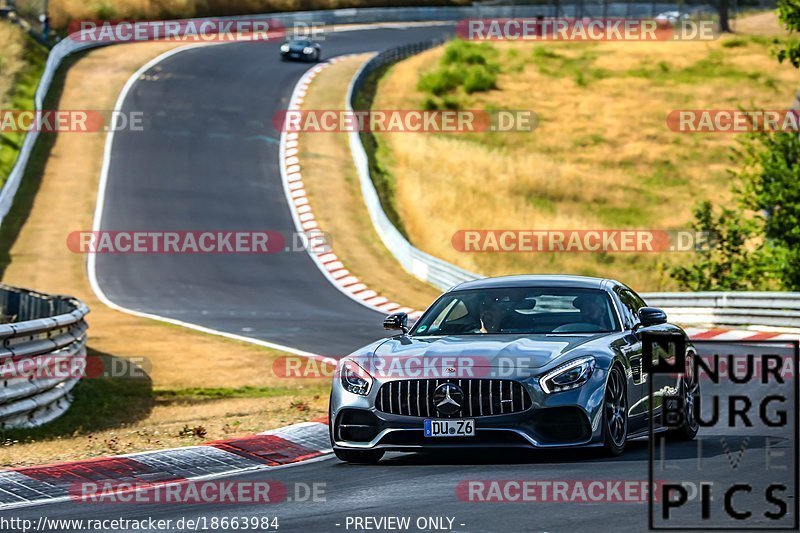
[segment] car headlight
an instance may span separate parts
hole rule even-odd
[[[281,52],[289,52],[289,45],[285,44],[283,46],[282,44],[280,48]]]
[[[303,53],[306,54],[311,54],[314,52],[314,48],[312,47],[306,47],[303,49]]]
[[[539,381],[541,386],[545,393],[554,393],[574,389],[586,383],[591,376],[596,365],[595,358],[591,356],[586,356],[570,361],[558,367],[541,377]]]
[[[373,379],[366,370],[362,368],[352,360],[344,360],[341,367],[340,376],[342,387],[349,392],[359,395],[366,396],[368,394],[373,382]]]

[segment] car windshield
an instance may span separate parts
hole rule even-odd
[[[307,40],[292,40],[287,43],[291,46],[302,46],[306,47],[311,45],[311,42]]]
[[[419,336],[452,335],[517,334],[560,334],[597,333],[619,331],[619,324],[609,296],[605,291],[597,289],[524,287],[520,288],[501,288],[454,291],[443,295],[424,315],[413,328],[410,335]]]

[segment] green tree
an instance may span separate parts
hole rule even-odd
[[[718,8],[719,22],[720,32],[727,33],[731,33],[732,31],[730,25],[730,11],[729,0],[719,0]]]
[[[698,252],[692,265],[672,267],[670,274],[685,290],[730,290],[780,288],[787,290],[800,290],[800,139],[796,133],[778,133],[758,132],[748,136],[733,156],[741,163],[741,169],[736,175],[735,208],[723,208],[718,216],[710,202],[703,203],[695,211],[695,230],[713,232],[717,236],[716,246]],[[778,18],[790,34],[777,54],[779,62],[788,61],[796,68],[800,68],[800,44],[794,36],[800,29],[800,0],[778,0]]]
[[[679,284],[683,290],[700,291],[762,290],[770,287],[773,277],[770,273],[772,256],[764,253],[764,248],[752,243],[758,239],[762,224],[758,218],[745,216],[741,209],[722,208],[718,214],[710,201],[704,201],[695,209],[693,230],[698,234],[707,236],[707,241],[696,251],[696,255],[692,264],[675,266],[671,271],[671,275]]]
[[[740,196],[744,206],[758,213],[763,220],[762,230],[764,239],[764,245],[775,258],[775,266],[782,286],[787,290],[800,290],[800,139],[796,133],[755,133],[743,145],[742,156],[744,165],[739,177],[742,184]]]
[[[797,40],[796,34],[800,29],[800,0],[778,0],[778,17],[780,21],[789,32],[789,37],[784,43],[784,47],[778,51],[777,55],[779,62],[788,61],[796,68],[800,68],[800,41]]]

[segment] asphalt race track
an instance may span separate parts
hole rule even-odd
[[[145,131],[117,133],[114,141],[102,230],[269,230],[290,234],[294,229],[278,171],[278,133],[272,126],[273,113],[285,108],[294,85],[309,64],[280,62],[276,43],[243,43],[192,49],[167,58],[134,84],[124,104],[124,111],[145,111]],[[289,499],[269,504],[100,504],[65,502],[2,512],[0,517],[83,519],[192,519],[278,517],[279,531],[306,532],[401,530],[389,528],[355,527],[347,518],[410,517],[412,531],[505,532],[532,531],[645,531],[649,527],[647,502],[473,502],[456,491],[460,484],[475,480],[598,481],[648,482],[648,441],[636,440],[617,458],[605,458],[593,450],[447,453],[418,455],[392,453],[376,466],[346,465],[331,457],[294,466],[232,477],[225,481],[277,481],[288,489]],[[98,255],[96,277],[112,302],[127,308],[326,355],[342,355],[385,334],[380,327],[381,315],[351,300],[329,284],[305,252],[265,255]],[[770,527],[761,514],[776,507],[763,501],[762,484],[789,474],[764,468],[766,443],[758,428],[744,431],[717,428],[701,429],[703,468],[698,471],[698,443],[667,442],[664,458],[670,466],[657,470],[655,480],[667,481],[678,479],[712,483],[717,491],[744,480],[756,488],[753,494],[736,496],[736,503],[755,512],[748,524],[731,522],[721,515],[722,493],[714,492],[713,525]],[[328,35],[323,50],[324,58],[428,39],[446,33],[447,27],[366,30]],[[772,445],[789,462],[798,437],[789,425]],[[696,496],[672,518],[697,525],[700,502]],[[325,493],[315,501],[298,501],[296,488],[320,483]],[[698,346],[702,351],[743,354],[751,348],[723,343]],[[797,500],[796,488],[790,485],[782,496],[788,505],[790,526]],[[444,517],[444,527],[418,527],[416,520]],[[754,399],[765,392],[752,384],[743,390]],[[193,531],[198,528],[172,526],[169,531]],[[742,469],[731,467],[739,456]],[[743,435],[749,438],[741,454]]]
[[[436,527],[416,528],[416,519],[446,516],[454,521],[444,531],[471,532],[572,531],[646,531],[648,526],[648,506],[646,502],[595,501],[569,502],[494,502],[472,501],[456,490],[459,485],[474,480],[581,481],[626,481],[635,483],[648,481],[648,445],[645,439],[630,442],[625,452],[619,458],[604,458],[592,450],[447,453],[424,455],[391,453],[377,466],[346,465],[333,458],[270,471],[228,478],[224,481],[273,481],[285,486],[289,499],[269,504],[157,504],[59,503],[0,513],[0,517],[38,518],[153,519],[202,519],[242,517],[278,517],[281,532],[370,531],[347,522],[358,517],[409,517],[412,525],[407,531],[438,531]],[[702,428],[696,442],[667,442],[663,456],[657,447],[653,479],[665,483],[681,481],[698,488],[701,482],[712,483],[711,521],[703,525],[762,528],[791,524],[797,494],[792,485],[792,446],[798,439],[792,424],[792,384],[789,380],[783,393],[788,393],[789,424],[775,432],[756,422],[751,429],[718,427]],[[762,518],[763,511],[776,511],[776,506],[763,500],[764,486],[777,480],[789,486],[780,498],[787,503],[788,515],[778,524]],[[712,343],[697,345],[702,354],[791,353],[773,346]],[[754,516],[747,522],[730,520],[723,513],[724,492],[735,483],[746,483],[753,487],[752,494],[737,493],[733,501],[738,511],[750,510]],[[724,378],[718,386],[725,395],[744,393],[756,403],[758,399],[780,391],[771,385],[734,385]],[[656,522],[656,526],[698,525],[700,504],[696,494],[672,516],[672,522]],[[305,488],[320,483],[324,490],[315,501],[308,501]],[[706,379],[701,381],[704,403],[715,392]],[[656,519],[662,507],[655,503]],[[767,447],[771,445],[771,459],[767,459]],[[764,437],[770,434],[772,441],[767,445]]]
[[[247,42],[191,49],[171,56],[153,67],[132,86],[122,107],[125,112],[142,111],[144,130],[117,132],[114,137],[101,229],[125,231],[276,231],[286,236],[295,231],[282,186],[278,165],[279,135],[272,122],[275,112],[285,110],[296,82],[311,64],[280,61],[277,42]],[[328,282],[305,251],[265,254],[212,254],[200,255],[97,254],[96,272],[99,285],[110,300],[123,307],[324,355],[341,356],[386,334],[381,326],[382,315],[348,298]],[[453,31],[451,27],[431,26],[328,33],[325,37],[322,60],[343,54],[370,51],[431,39]]]

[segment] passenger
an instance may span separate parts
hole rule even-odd
[[[593,295],[583,295],[575,298],[572,305],[580,311],[581,318],[581,322],[595,326],[600,330],[604,330],[608,329],[607,318],[607,313],[608,309],[607,302],[604,296],[591,294]]]

